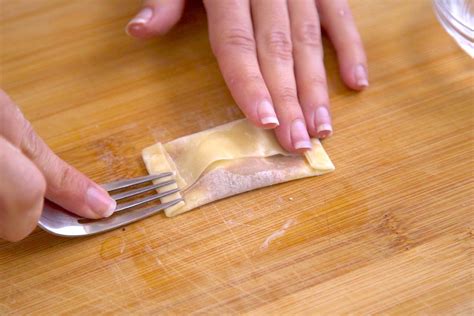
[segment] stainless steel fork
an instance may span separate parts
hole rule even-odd
[[[83,218],[67,211],[52,202],[45,200],[43,211],[38,224],[43,230],[56,235],[68,237],[85,236],[99,233],[111,230],[142,219],[152,215],[162,210],[179,203],[183,199],[176,199],[169,202],[146,207],[136,208],[135,207],[161,198],[170,195],[179,191],[179,189],[173,189],[127,202],[118,204],[112,216],[98,220],[92,220]],[[131,197],[175,183],[175,179],[159,183],[133,189],[131,187],[161,178],[173,176],[173,173],[169,172],[159,174],[111,182],[101,186],[109,192],[121,189],[130,188],[132,189],[111,195],[116,201]]]

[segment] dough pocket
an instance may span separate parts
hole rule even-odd
[[[162,204],[182,196],[184,201],[164,210],[167,216],[172,217],[213,201],[255,189],[301,178],[319,175],[334,170],[334,166],[317,138],[312,140],[313,148],[304,155],[296,155],[288,153],[278,144],[272,131],[257,128],[245,119],[235,121],[207,130],[179,138],[165,144],[159,143],[143,149],[142,156],[147,169],[150,174],[172,171],[177,183],[160,189],[164,191],[178,187],[182,191],[161,199]],[[160,178],[155,183],[166,181],[170,178]]]

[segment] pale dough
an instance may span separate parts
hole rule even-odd
[[[279,145],[272,131],[257,128],[244,119],[232,122],[204,131],[179,138],[165,144],[158,143],[144,149],[141,155],[150,174],[173,171],[177,183],[160,189],[164,191],[178,187],[182,192],[161,199],[162,204],[181,197],[185,200],[165,210],[166,216],[174,216],[219,199],[262,187],[305,177],[318,175],[335,170],[334,166],[318,140],[312,139],[313,148],[303,156],[288,153]],[[156,183],[170,180],[162,177]]]

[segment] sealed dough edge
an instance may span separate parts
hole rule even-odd
[[[169,158],[161,143],[156,144],[146,148],[142,152],[142,157],[145,163],[145,165],[149,174],[157,174],[165,172],[173,172],[173,176],[161,178],[154,181],[155,185],[169,180],[172,178],[176,180],[176,183],[164,186],[160,188],[160,191],[167,191],[175,189],[183,186],[183,182],[180,178],[179,174],[174,164]],[[177,192],[168,196],[166,196],[160,199],[161,203],[166,203],[172,201],[176,199],[182,198],[181,192]],[[169,208],[180,208],[184,206],[186,202],[179,202],[179,203]]]
[[[197,207],[223,198],[263,187],[306,177],[319,175],[335,170],[334,166],[318,139],[312,139],[313,148],[306,152],[304,156],[291,154],[283,150],[278,144],[272,131],[265,130],[256,128],[246,120],[238,120],[207,130],[179,138],[165,144],[158,143],[146,148],[142,152],[142,156],[149,174],[153,174],[170,171],[174,172],[177,183],[160,189],[164,191],[178,187],[183,191],[161,199],[162,204],[180,197],[185,201],[164,210],[165,214],[170,217],[189,211]],[[166,178],[155,181],[159,183],[170,179]]]

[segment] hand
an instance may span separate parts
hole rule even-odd
[[[110,216],[115,208],[116,204],[106,191],[54,154],[48,146],[37,136],[29,122],[25,119],[20,110],[9,98],[4,92],[0,90],[0,238],[12,241],[17,241],[25,237],[35,228],[42,210],[45,197],[67,209],[81,216],[89,218],[98,218]]]
[[[264,128],[273,128],[280,143],[285,149],[292,152],[305,150],[311,147],[309,136],[324,138],[330,136],[333,130],[329,110],[329,102],[323,58],[320,24],[325,28],[337,51],[342,78],[348,87],[359,91],[368,86],[366,58],[362,43],[346,0],[204,0],[208,18],[210,42],[225,80],[236,102],[248,118],[257,126]],[[184,5],[184,0],[145,0],[142,10],[127,26],[128,33],[134,37],[146,38],[167,32],[180,18]]]

